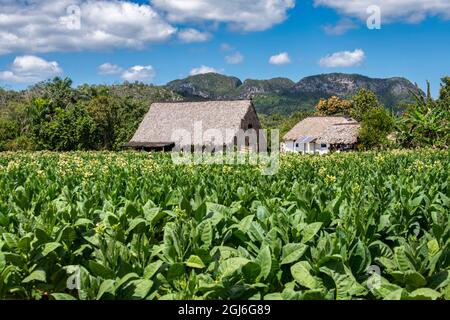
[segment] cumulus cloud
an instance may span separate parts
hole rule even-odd
[[[360,65],[364,61],[365,57],[365,53],[362,49],[357,49],[352,52],[350,51],[345,51],[337,52],[320,59],[319,64],[324,67],[330,68],[343,67],[351,67]]]
[[[244,60],[244,56],[239,52],[237,52],[233,54],[225,57],[226,62],[229,64],[239,64],[243,62]]]
[[[181,41],[186,43],[199,42],[203,42],[207,41],[211,38],[211,34],[210,34],[206,32],[201,32],[195,29],[189,28],[190,29],[185,29],[180,31],[179,30],[178,37]]]
[[[283,22],[287,17],[287,11],[295,6],[295,0],[255,0],[251,1],[245,0],[179,0],[151,0],[151,3],[158,9],[166,13],[169,20],[174,22],[201,21],[207,21],[227,23],[234,29],[242,31],[260,31],[268,29],[274,25]]]
[[[0,80],[11,83],[22,83],[29,84],[41,81],[62,74],[63,71],[56,61],[47,61],[39,57],[30,55],[16,57],[8,70],[4,71],[0,71]]]
[[[101,75],[113,75],[120,74],[123,70],[120,66],[113,64],[109,63],[105,63],[101,65],[100,65],[98,69],[98,73]]]
[[[148,65],[149,66],[143,66],[137,65],[125,70],[122,74],[122,79],[126,81],[133,82],[138,81],[143,82],[152,81],[155,76],[155,72],[152,66]]]
[[[324,6],[336,9],[341,13],[350,16],[357,17],[365,21],[368,17],[367,9],[369,6],[376,5],[381,9],[382,19],[383,22],[391,22],[400,21],[413,22],[413,23],[422,21],[428,16],[439,16],[445,19],[450,19],[450,2],[447,0],[431,0],[427,1],[421,0],[404,0],[400,1],[386,0],[315,0],[314,3],[318,6]]]
[[[323,27],[325,32],[326,33],[330,35],[342,35],[353,29],[357,29],[357,26],[351,19],[345,18],[339,21],[336,25],[326,25]]]
[[[211,67],[203,65],[197,68],[193,68],[190,72],[191,77],[192,76],[197,75],[211,73],[221,73],[224,71],[222,70],[218,70],[212,67]]]
[[[43,52],[66,51],[98,50],[122,48],[132,48],[137,49],[145,47],[147,44],[166,40],[176,33],[176,29],[162,17],[149,5],[117,0],[56,0],[52,1],[40,0],[19,1],[1,0],[0,27],[0,54],[5,54],[13,52]]]
[[[291,63],[290,57],[289,56],[287,52],[283,52],[281,53],[270,57],[269,62],[270,64],[275,65],[285,65]]]

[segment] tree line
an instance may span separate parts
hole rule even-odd
[[[123,145],[130,140],[151,104],[158,101],[181,101],[181,97],[171,91],[161,87],[151,86],[140,83],[127,83],[111,86],[82,85],[74,90],[71,79],[54,78],[36,85],[23,92],[7,91],[0,88],[0,151],[35,150],[69,151],[80,150],[120,150]],[[265,128],[279,128],[282,136],[301,120],[311,115],[342,115],[354,118],[361,123],[359,143],[360,149],[380,149],[396,147],[412,148],[425,147],[447,148],[450,144],[450,77],[444,77],[442,81],[440,95],[436,100],[431,97],[429,86],[426,96],[418,91],[413,93],[417,103],[402,106],[404,112],[399,113],[386,109],[377,99],[376,95],[368,90],[362,89],[351,99],[343,99],[335,96],[318,101],[315,111],[298,112],[289,116],[260,114],[260,118]]]
[[[0,99],[0,151],[35,150],[70,151],[79,150],[119,150],[131,138],[152,102],[159,101],[175,101],[180,98],[170,91],[160,87],[150,86],[140,83],[125,83],[121,85],[109,86],[98,86],[84,85],[74,89],[70,79],[53,78],[55,79],[40,83],[21,93],[15,93],[7,91],[0,92],[0,97],[8,95],[6,99]]]

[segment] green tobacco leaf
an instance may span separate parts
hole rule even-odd
[[[360,296],[366,294],[367,290],[359,284],[354,277],[349,269],[345,267],[341,260],[334,257],[330,257],[329,259],[324,262],[320,268],[320,271],[326,274],[334,280],[336,292],[335,293],[335,298],[338,300],[350,299],[355,296]]]
[[[406,271],[404,274],[404,281],[408,288],[420,288],[426,285],[427,282],[425,278],[419,273],[415,271]]]
[[[135,287],[132,297],[134,299],[145,299],[146,297],[149,293],[153,285],[153,281],[145,279],[141,279],[143,280],[137,280],[132,282]]]
[[[450,300],[450,284],[448,285],[447,286],[444,291],[444,297],[446,300]]]
[[[74,225],[75,228],[81,226],[85,226],[94,225],[93,221],[90,220],[85,218],[81,218],[77,220]]]
[[[7,246],[11,249],[13,249],[17,247],[17,242],[14,235],[9,233],[3,233],[3,238]]]
[[[115,294],[115,281],[111,279],[110,279],[103,281],[102,284],[101,283],[96,299],[99,300],[105,297],[106,295],[106,298],[110,298],[114,296]]]
[[[370,285],[371,292],[379,299],[383,299],[395,292],[402,289],[401,287],[395,284],[390,283],[389,281],[384,278],[380,276],[379,278],[371,278],[369,282],[366,284]]]
[[[440,249],[438,241],[436,239],[432,239],[427,243],[428,253],[429,257],[431,258],[438,253]]]
[[[203,262],[200,257],[199,257],[195,255],[191,255],[189,259],[185,262],[186,266],[193,268],[201,269],[205,268],[205,266]]]
[[[253,242],[254,242],[258,241],[262,243],[264,240],[266,236],[266,233],[259,223],[257,221],[253,221],[250,226],[248,233],[249,236],[252,241]]]
[[[46,256],[57,249],[58,248],[62,246],[61,244],[56,242],[51,242],[53,243],[46,243],[43,247],[42,252],[42,256],[44,257]]]
[[[402,246],[400,247],[396,247],[394,250],[394,256],[400,270],[400,271],[404,272],[409,271],[414,271],[416,270],[414,265],[408,256],[406,252],[406,249]]]
[[[442,294],[434,290],[427,288],[421,288],[414,291],[408,295],[407,299],[412,300],[434,300],[439,299],[442,295]]]
[[[46,272],[43,270],[37,270],[33,272],[22,281],[22,283],[29,283],[34,281],[45,282],[46,282]]]
[[[51,237],[43,230],[39,228],[36,228],[34,232],[37,239],[38,239],[40,243],[47,243],[52,241]]]
[[[206,221],[205,221],[199,225],[199,231],[201,235],[201,239],[204,244],[209,246],[212,244],[213,238],[213,230],[211,222],[208,220]]]
[[[130,281],[135,280],[141,278],[135,273],[129,273],[121,278],[121,279],[116,281],[115,284],[115,289],[116,291],[119,290]]]
[[[243,233],[247,233],[249,230],[252,224],[254,217],[254,215],[251,215],[244,217],[240,222],[238,226],[239,230],[243,232]]]
[[[24,257],[21,255],[13,253],[4,253],[4,255],[6,262],[11,264],[20,268],[22,268],[26,265],[26,261]]]
[[[308,246],[304,244],[298,243],[292,243],[284,246],[282,250],[282,260],[280,264],[280,265],[289,264],[293,263],[297,261],[301,258],[308,248]]]
[[[130,222],[128,230],[125,232],[128,234],[132,233],[130,232],[140,233],[144,232],[147,222],[142,218],[135,218]]]
[[[421,195],[409,201],[409,206],[413,209],[417,208],[421,203],[424,197],[425,196]]]
[[[57,240],[57,241],[61,241],[64,242],[69,245],[74,241],[77,239],[77,234],[75,230],[71,226],[67,226],[61,231],[60,235]]]
[[[158,271],[163,264],[164,262],[160,260],[157,261],[152,263],[147,266],[144,270],[144,278],[149,279],[151,279]]]
[[[144,215],[148,223],[153,226],[157,224],[161,218],[162,219],[164,217],[165,213],[161,211],[161,209],[157,207],[151,207],[151,205],[149,201],[143,208]]]
[[[176,263],[171,266],[170,267],[167,272],[167,280],[172,281],[176,280],[177,279],[185,274],[185,271],[184,264],[180,263]]]
[[[444,287],[450,284],[450,271],[442,271],[440,272],[435,274],[430,277],[429,278],[427,282],[429,287],[436,290]]]
[[[92,274],[96,276],[98,276],[104,279],[110,279],[115,278],[114,273],[112,270],[95,261],[91,260],[88,263],[89,269]]]
[[[261,268],[259,264],[255,262],[249,262],[243,267],[242,268],[242,272],[244,276],[248,281],[249,283],[253,283],[256,282],[259,277],[261,273]]]
[[[267,218],[270,214],[267,209],[267,208],[263,206],[259,206],[257,209],[257,213],[256,215],[258,219],[258,220],[263,221]]]
[[[237,257],[235,258],[230,258],[222,262],[219,267],[218,271],[221,278],[227,277],[233,274],[248,263],[251,261],[245,258]]]
[[[308,266],[308,262],[304,261],[302,261],[297,263],[291,267],[291,273],[295,281],[297,282],[304,287],[308,288],[309,289],[315,289],[317,286],[317,281],[310,273]]]
[[[322,226],[322,222],[316,222],[306,226],[303,230],[301,243],[306,243],[312,239],[314,238],[314,237],[319,231]]]
[[[4,254],[0,252],[0,273],[6,266],[6,259]]]
[[[52,293],[51,296],[56,300],[77,300],[76,298],[71,295],[63,293]]]
[[[261,270],[260,274],[258,278],[261,279],[265,279],[269,276],[272,266],[272,261],[270,249],[268,246],[263,246],[263,247],[260,251],[257,258],[256,257],[255,262],[259,264]]]
[[[271,293],[266,295],[265,295],[263,300],[269,301],[284,300],[282,294],[280,293]]]
[[[360,241],[358,241],[358,242],[351,254],[349,263],[352,270],[354,274],[360,274],[360,273],[365,271],[370,264],[370,253],[367,247]]]
[[[407,296],[407,294],[405,290],[401,288],[391,292],[388,295],[387,294],[383,300],[391,300],[389,301],[398,300],[402,300],[403,298]]]

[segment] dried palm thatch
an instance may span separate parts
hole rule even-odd
[[[188,146],[182,140],[174,141],[174,135],[177,136],[183,129],[191,138],[191,145],[199,145],[196,139],[196,132],[202,139],[201,144],[205,145],[212,144],[229,145],[234,143],[234,135],[241,129],[245,130],[250,127],[257,130],[261,127],[253,105],[250,100],[240,100],[238,101],[218,101],[196,102],[168,103],[153,103],[132,139],[125,147],[140,147],[174,143],[180,146]],[[222,136],[223,142],[212,137],[219,132]]]
[[[356,144],[358,138],[360,127],[359,123],[350,123],[348,124],[339,124],[333,125],[326,129],[326,130],[317,140],[317,144]]]
[[[344,117],[308,117],[299,123],[284,136],[284,140],[291,140],[295,141],[302,137],[311,137],[318,138],[322,136],[330,127],[339,124],[344,124],[353,123],[355,120]]]

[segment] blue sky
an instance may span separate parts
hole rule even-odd
[[[434,96],[438,94],[440,78],[450,73],[450,1],[405,0],[402,6],[386,0],[359,1],[327,0],[257,0],[251,3],[241,0],[230,0],[228,5],[224,1],[210,0],[209,5],[197,0],[122,1],[55,0],[52,8],[42,0],[33,0],[31,6],[23,1],[0,0],[0,12],[6,12],[5,21],[0,20],[0,81],[2,87],[21,89],[37,81],[56,75],[69,76],[76,85],[83,83],[120,83],[125,79],[160,84],[198,72],[215,71],[245,79],[266,79],[274,77],[287,77],[295,81],[310,75],[334,72],[356,73],[383,78],[397,76],[405,77],[424,88],[427,80],[431,81]],[[58,22],[70,12],[77,18],[78,12],[65,10],[75,4],[80,10],[80,27],[75,30],[50,27],[54,20]],[[372,3],[378,4],[381,11],[381,29],[369,30],[366,25],[367,7]],[[27,22],[18,27],[19,19],[23,17]],[[331,34],[333,30],[341,30],[340,34]],[[98,67],[105,63],[103,73]],[[225,57],[235,57],[232,63]],[[279,58],[268,59],[280,54]],[[429,2],[428,6],[420,5]]]

